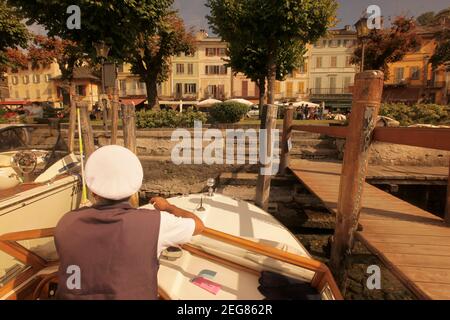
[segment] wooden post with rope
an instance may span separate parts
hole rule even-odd
[[[119,97],[117,85],[117,79],[116,81],[116,85],[112,88],[108,88],[108,95],[112,97],[111,101],[111,145],[113,145],[117,144],[118,126],[118,121],[119,101]]]
[[[351,254],[352,249],[354,242],[354,235],[357,230],[362,200],[363,191],[368,163],[373,131],[375,127],[378,114],[381,103],[384,79],[384,74],[380,71],[367,71],[356,74],[352,108],[348,129],[341,175],[337,208],[336,223],[331,255],[331,263],[332,269],[342,276],[342,272],[345,268],[346,257]]]
[[[73,153],[75,150],[75,133],[76,129],[77,113],[77,108],[75,100],[75,93],[74,86],[71,81],[69,85],[70,107],[69,105],[70,110],[69,119],[69,124],[67,141],[69,152]]]
[[[263,114],[265,115],[265,121],[262,121],[259,137],[259,159],[260,163],[256,189],[256,194],[255,203],[264,210],[268,209],[270,190],[273,163],[273,148],[272,133],[276,126],[277,113],[278,107],[275,105],[267,105],[266,110]],[[264,130],[265,128],[265,141],[262,139]],[[278,134],[274,139],[279,139]],[[260,144],[264,143],[264,145]]]
[[[136,133],[135,112],[135,106],[131,104],[132,105],[122,105],[121,112],[122,110],[122,124],[124,140],[124,146],[135,154],[137,153]],[[130,203],[133,207],[137,208],[139,205],[139,194],[137,193],[131,196]]]
[[[450,158],[449,160],[449,170],[448,183],[447,190],[446,207],[445,215],[444,219],[447,224],[450,225]]]
[[[283,122],[283,128],[281,144],[280,170],[278,171],[282,174],[286,174],[286,169],[288,168],[289,164],[290,157],[291,139],[292,132],[291,128],[293,120],[294,112],[294,106],[288,106],[285,111]]]

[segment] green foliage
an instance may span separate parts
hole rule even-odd
[[[417,104],[411,106],[399,103],[401,104],[383,104],[380,111],[380,115],[389,117],[399,121],[401,126],[408,126],[414,124],[430,124],[434,125],[447,124],[450,122],[450,109],[446,106],[431,104]]]
[[[190,110],[180,113],[176,111],[172,110],[152,111],[153,110],[146,111],[144,110],[136,113],[136,126],[139,128],[188,128],[193,127],[195,121],[201,121],[202,123],[206,123],[207,119],[206,115],[203,113]]]
[[[396,62],[401,61],[408,52],[414,52],[420,45],[420,37],[417,35],[415,21],[404,17],[398,17],[393,23],[391,28],[381,30],[373,29],[369,34],[365,43],[365,57],[364,70],[380,70],[384,72],[386,79],[389,75],[389,64]],[[354,51],[354,54],[351,60],[352,64],[361,65],[362,55],[362,42]]]
[[[22,22],[16,11],[12,8],[10,8],[4,0],[0,0],[0,66],[4,67],[8,62],[8,58],[6,52],[8,48],[26,47],[29,35],[27,30],[25,26]]]
[[[426,26],[432,24],[435,20],[435,13],[432,11],[421,14],[422,15],[418,16],[416,20],[418,24],[422,26]]]
[[[218,103],[211,107],[210,113],[211,121],[218,123],[237,123],[248,113],[249,109],[247,105],[236,102],[224,102],[222,103]]]
[[[286,75],[301,64],[305,50],[305,45],[315,41],[324,36],[328,28],[334,24],[337,5],[336,0],[305,0],[301,1],[281,0],[266,1],[256,0],[207,0],[207,5],[210,9],[211,14],[207,17],[212,30],[228,43],[230,59],[227,63],[235,70],[243,73],[248,77],[259,84],[264,84],[266,79],[273,84],[275,78],[281,79]],[[273,95],[270,95],[269,100],[273,100]]]
[[[450,71],[450,30],[444,29],[436,35],[437,45],[434,55],[432,56],[430,60],[432,64],[435,69],[442,65],[446,68],[447,71]]]

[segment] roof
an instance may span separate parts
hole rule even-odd
[[[93,74],[93,70],[88,67],[84,66],[83,67],[79,67],[74,69],[73,79],[85,79],[94,81],[99,82],[101,81],[101,79]],[[53,77],[50,79],[55,80],[59,80],[63,77],[61,75],[59,76]]]

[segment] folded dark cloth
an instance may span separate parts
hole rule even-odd
[[[321,295],[317,291],[317,290],[311,287],[310,283],[305,282],[285,276],[269,271],[263,271],[259,280],[260,285],[258,289],[265,298],[269,300],[321,300]]]

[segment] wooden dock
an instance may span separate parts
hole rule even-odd
[[[410,204],[365,182],[363,196],[361,214],[359,222],[362,226],[362,231],[357,232],[357,237],[375,254],[379,257],[388,268],[420,299],[450,299],[450,227],[446,226],[443,219]],[[302,160],[291,160],[289,167],[298,179],[313,193],[320,198],[328,209],[336,213],[341,175],[341,164],[330,162],[321,162]]]

